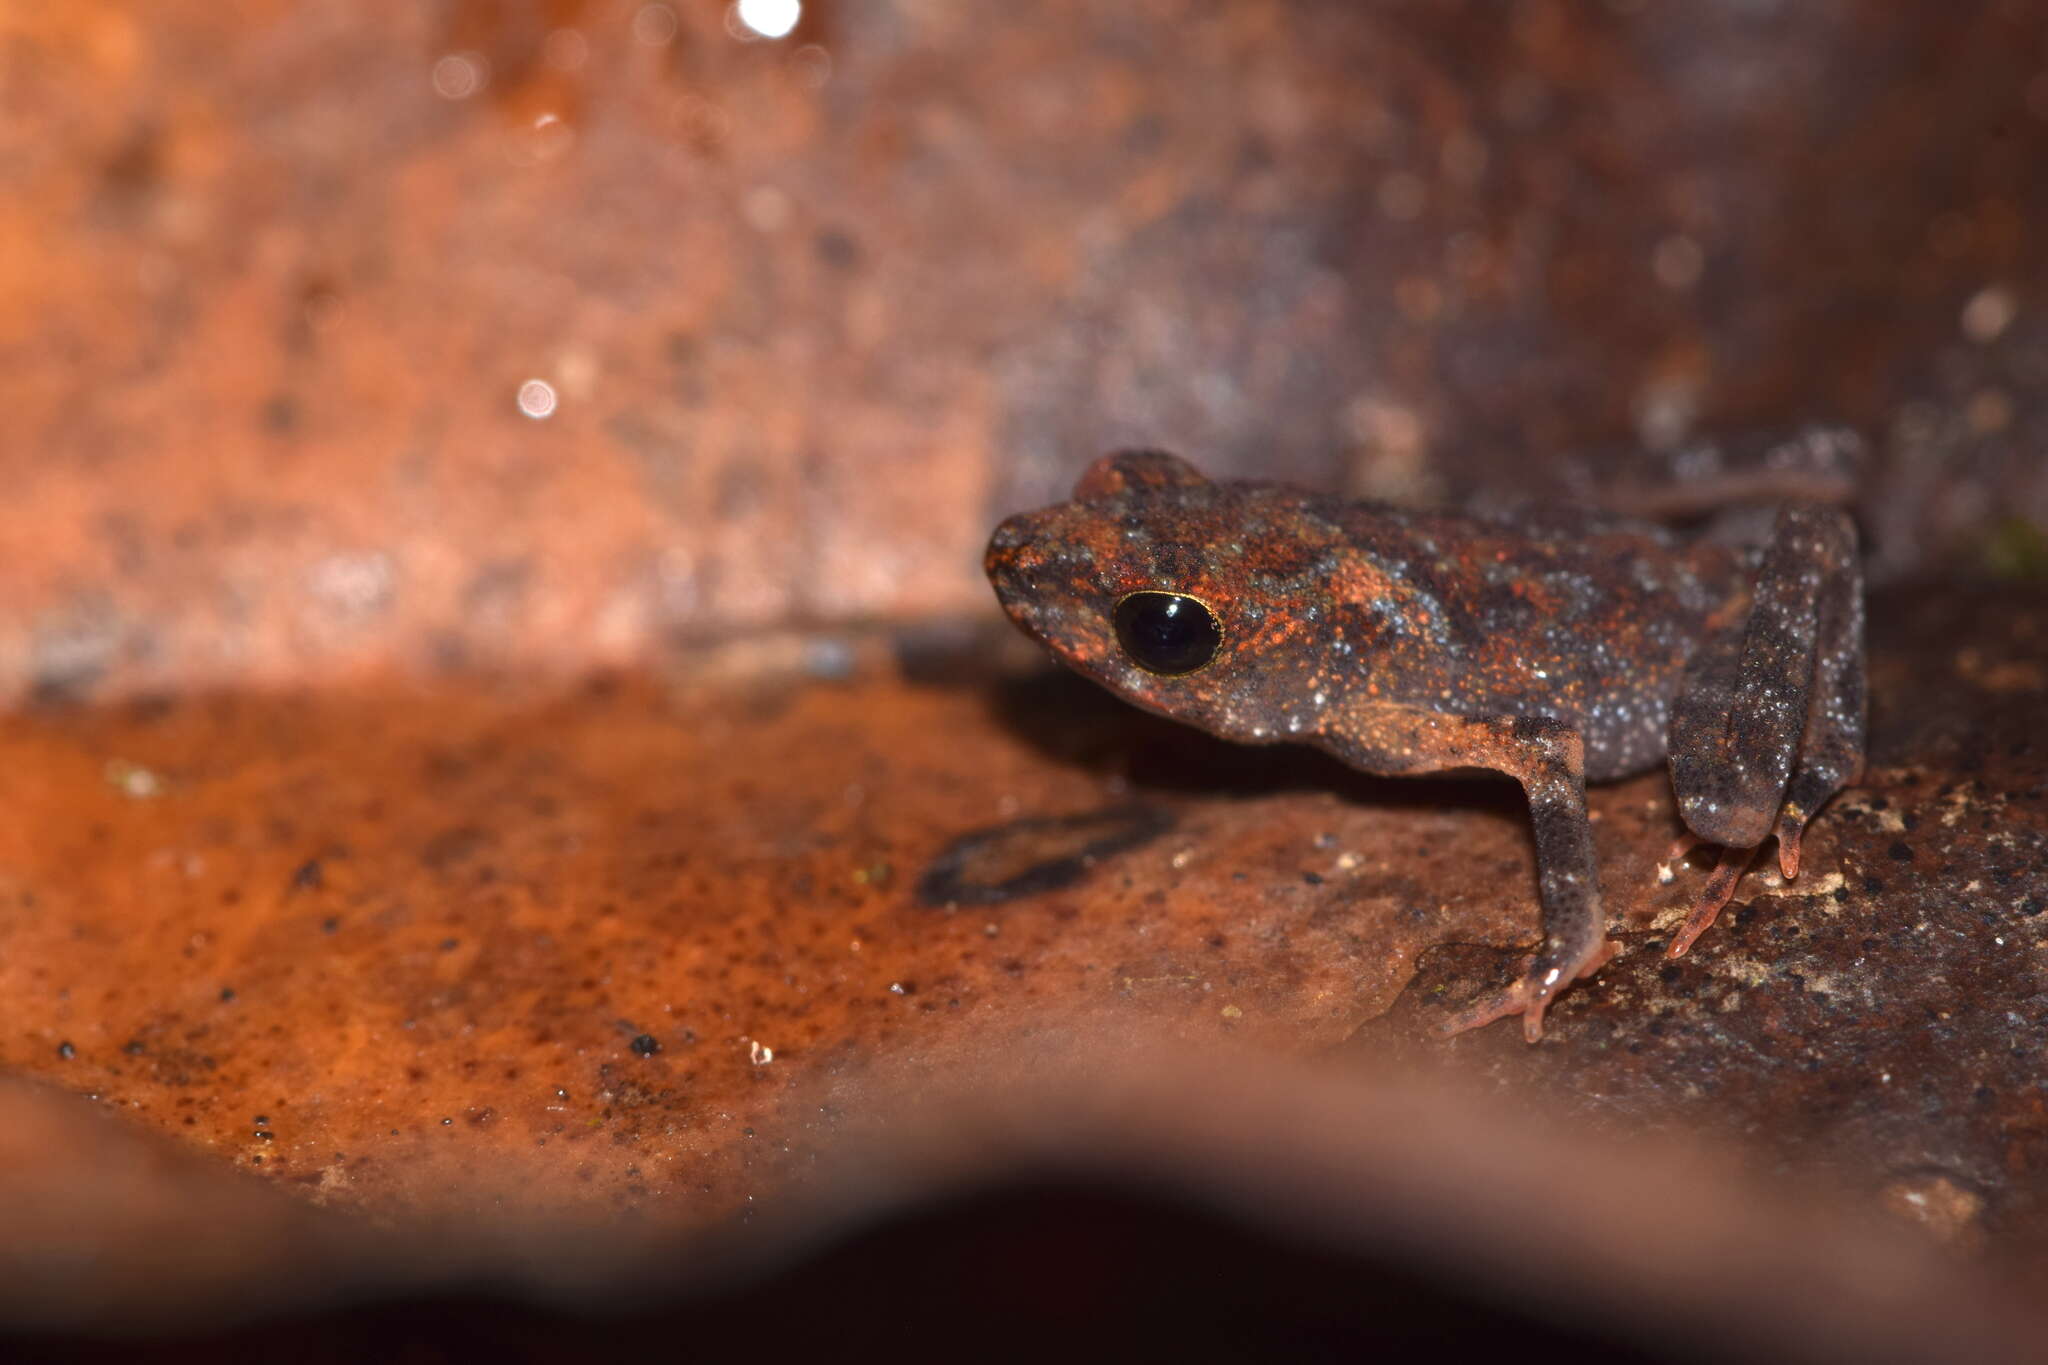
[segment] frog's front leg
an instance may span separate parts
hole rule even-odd
[[[1602,966],[1617,949],[1606,937],[1591,827],[1584,802],[1583,738],[1576,729],[1547,717],[1455,717],[1399,706],[1371,704],[1344,718],[1345,734],[1325,738],[1325,745],[1356,766],[1382,774],[1400,774],[1482,766],[1520,781],[1529,800],[1536,848],[1543,937],[1540,947],[1521,964],[1515,985],[1458,1013],[1442,1030],[1448,1034],[1474,1028],[1511,1014],[1522,1014],[1525,1037],[1532,1043],[1541,1039],[1543,1012],[1559,991]]]
[[[1816,505],[1784,508],[1762,560],[1747,616],[1703,644],[1690,664],[1674,706],[1668,740],[1674,788],[1683,822],[1702,839],[1722,847],[1721,859],[1667,952],[1681,956],[1717,917],[1764,838],[1777,834],[1781,872],[1789,880],[1799,872],[1802,831],[1815,812],[1862,770],[1865,717],[1862,589],[1853,525],[1841,511]]]
[[[1606,937],[1590,823],[1585,804],[1582,736],[1569,727],[1550,719],[1525,719],[1514,722],[1516,764],[1497,764],[1521,782],[1530,806],[1536,849],[1543,936],[1540,948],[1521,964],[1518,980],[1499,994],[1470,1005],[1443,1026],[1445,1034],[1476,1028],[1511,1014],[1522,1014],[1525,1038],[1532,1043],[1541,1039],[1543,1014],[1556,994],[1574,981],[1591,974],[1611,958],[1618,947]]]

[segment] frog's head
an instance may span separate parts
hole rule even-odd
[[[1019,628],[1045,644],[1062,662],[1136,704],[1230,739],[1257,742],[1310,737],[1331,694],[1330,599],[1342,536],[1309,494],[1260,484],[1212,481],[1177,456],[1150,451],[1108,455],[1085,472],[1071,501],[1011,517],[995,530],[984,564],[1002,606]]]

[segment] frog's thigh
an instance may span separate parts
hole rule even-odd
[[[1734,848],[1754,848],[1770,833],[1817,709],[1825,716],[1860,696],[1860,649],[1841,649],[1848,631],[1860,638],[1860,590],[1855,570],[1853,529],[1839,510],[1797,505],[1781,511],[1756,579],[1748,619],[1706,640],[1694,655],[1674,705],[1668,739],[1674,788],[1685,824],[1707,841]],[[1860,754],[1860,702],[1853,728],[1825,718],[1816,742],[1840,752],[1848,738]],[[1840,784],[1850,770],[1837,759],[1822,759],[1813,782]],[[1832,650],[1821,647],[1822,633],[1829,633]]]

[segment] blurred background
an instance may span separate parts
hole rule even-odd
[[[1550,463],[1585,448],[1670,447],[1698,432],[1845,419],[1880,447],[1877,536],[1888,568],[1909,567],[2048,519],[2039,382],[2048,353],[2040,290],[2048,116],[2042,12],[2034,3],[1426,4],[761,0],[758,14],[715,3],[453,0],[439,4],[9,5],[0,19],[0,401],[4,406],[0,691],[12,697],[472,666],[569,672],[644,657],[664,643],[799,621],[904,620],[985,609],[977,553],[997,514],[1059,496],[1095,452],[1134,441],[1182,450],[1205,465],[1420,501],[1555,482]]]
[[[1202,1126],[1230,1096],[1291,1113],[1323,1084],[1369,1087],[1405,1025],[1358,1038],[1447,940],[1505,949],[1534,923],[1525,815],[1512,799],[1366,782],[1290,756],[1246,757],[1049,679],[996,618],[979,558],[1005,513],[1060,497],[1095,454],[1124,444],[1174,448],[1212,472],[1410,501],[1600,496],[1672,468],[1703,439],[1827,420],[1862,434],[1868,456],[1856,497],[1877,595],[1877,747],[1869,786],[1816,828],[1809,899],[1788,893],[1703,978],[1613,967],[1564,1052],[1474,1042],[1467,1067],[1516,1111],[1549,1096],[1568,1118],[1705,1132],[1907,1229],[1899,1282],[1965,1288],[1855,1299],[1883,1276],[1813,1289],[1814,1320],[1770,1345],[1843,1359],[1845,1323],[1884,1322],[1858,1349],[1917,1356],[1982,1288],[1976,1258],[2037,1269],[2047,1243],[2035,917],[2048,896],[2048,8],[2036,0],[156,0],[148,5],[0,4],[0,1059],[18,1148],[0,1202],[23,1227],[4,1323],[57,1332],[226,1320],[323,1292],[434,1293],[457,1281],[574,1297],[770,1204],[783,1211],[748,1266],[970,1172],[1071,1169],[1107,1132],[1148,1134],[1033,1221],[1011,1229],[960,1302],[1017,1306],[990,1286],[1136,1218],[1123,1265],[1202,1238],[1284,1238],[1318,1206],[1258,1183],[1297,1158],[1288,1122],[1219,1135]],[[1360,1273],[1279,1254],[1307,1286],[1285,1314],[1244,1290],[1248,1338],[1340,1302],[1529,1331],[1584,1351],[1613,1304],[1501,1271],[1524,1177],[1472,1159],[1475,1204],[1435,1232],[1372,1174],[1430,1168],[1423,1145],[1328,1159],[1357,1216],[1319,1225],[1312,1253],[1365,1257],[1362,1228],[1422,1229],[1372,1245],[1378,1284],[1451,1266],[1519,1327],[1413,1292],[1347,1299]],[[1139,1112],[1067,1130],[1141,1034],[1170,1056],[1324,1057],[1282,1098],[1258,1089],[1259,1063],[1155,1091]],[[1617,915],[1654,916],[1669,793],[1660,777],[1601,798],[1602,854]],[[1742,1302],[1712,1267],[1627,1287],[1648,1305],[1621,1336],[1697,1347],[1701,1305]],[[1245,1224],[1128,1208],[1148,1143],[1181,1153],[1176,1181]],[[1725,1230],[1729,1252],[1865,1244],[1831,1222]],[[1596,1219],[1572,1236],[1603,1276],[1658,1232]],[[866,1157],[874,1128],[951,1136],[886,1179]],[[928,1099],[1045,1084],[1053,1098],[999,1121]],[[1590,1207],[1596,1175],[1550,1180],[1554,1210]],[[910,1218],[874,1265],[942,1236]],[[81,1245],[105,1272],[89,1295],[67,1273]],[[1461,1129],[1522,1150],[1498,1113]],[[1052,1124],[1019,1154],[990,1128]],[[1102,1323],[1120,1306],[1081,1297],[1072,1323]],[[1727,1175],[1730,1207],[1778,1199]]]

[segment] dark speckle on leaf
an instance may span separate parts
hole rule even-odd
[[[1894,861],[1908,862],[1912,861],[1914,856],[1912,848],[1903,841],[1894,840],[1889,847],[1888,854]]]
[[[643,1057],[649,1057],[659,1053],[662,1049],[661,1043],[651,1035],[642,1034],[635,1037],[629,1045],[631,1050],[637,1055]]]

